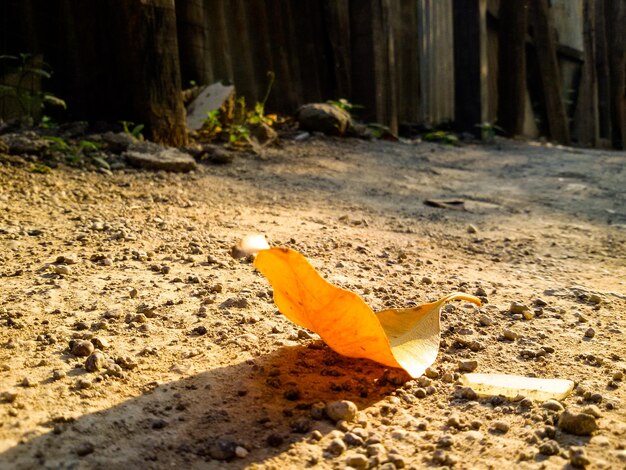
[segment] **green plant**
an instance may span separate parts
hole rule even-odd
[[[44,164],[38,163],[32,163],[29,169],[30,173],[46,174],[51,172],[51,168],[48,166]]]
[[[263,100],[256,103],[252,109],[248,108],[244,97],[240,97],[235,101],[232,112],[222,108],[208,112],[201,133],[204,139],[211,141],[219,137],[225,140],[231,145],[240,146],[250,143],[251,128],[262,124],[272,126],[279,121],[276,114],[265,114],[265,106],[268,99],[275,80],[275,76],[273,72],[268,72],[269,82]]]
[[[98,143],[87,140],[82,140],[77,143],[67,141],[61,137],[55,136],[47,136],[44,138],[50,142],[47,148],[48,154],[52,155],[61,156],[68,165],[79,165],[85,158],[87,156],[99,150],[100,146]]]
[[[493,143],[496,135],[496,131],[503,132],[503,129],[491,122],[482,122],[484,123],[474,125],[479,128],[480,128],[481,132],[481,140],[488,143]]]
[[[453,133],[441,130],[437,130],[435,131],[429,132],[424,135],[424,140],[434,142],[451,145],[458,145],[459,141],[458,137]]]
[[[136,124],[131,121],[126,121],[119,121],[123,127],[123,132],[130,135],[138,140],[143,141],[144,139],[142,132],[145,126],[142,124]]]
[[[41,128],[46,129],[54,129],[58,127],[57,123],[54,119],[47,115],[43,115],[39,124]]]
[[[351,103],[346,98],[341,98],[337,100],[328,100],[327,103],[332,105],[351,114],[353,110],[358,109],[362,109],[364,106]]]
[[[52,71],[49,65],[41,60],[25,53],[21,53],[17,56],[9,55],[0,56],[3,74],[3,81],[0,85],[0,99],[13,101],[18,106],[18,117],[29,122],[37,121],[43,109],[48,106],[67,108],[65,101],[59,98],[52,93],[40,90],[39,80],[48,79],[52,76]]]

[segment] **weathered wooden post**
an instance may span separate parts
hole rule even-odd
[[[518,1],[505,1],[500,4],[498,30],[498,125],[506,131],[510,136],[522,135],[524,126],[526,95],[526,41],[528,25],[528,8],[529,0],[520,0]]]
[[[479,136],[481,132],[479,125],[487,121],[488,112],[487,51],[486,0],[453,0],[454,47],[455,112],[455,125],[458,130],[469,132]]]
[[[569,144],[570,140],[569,124],[563,96],[561,75],[557,55],[557,40],[548,0],[531,0],[530,19],[534,34],[535,48],[537,55],[550,136],[554,140],[563,144]]]

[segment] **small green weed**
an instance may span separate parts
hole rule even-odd
[[[423,137],[425,141],[436,142],[449,145],[458,145],[459,141],[458,137],[453,133],[441,130],[436,131],[428,132]]]
[[[22,53],[17,56],[9,55],[0,55],[0,64],[4,73],[5,81],[0,84],[0,100],[5,100],[17,104],[18,118],[28,123],[33,123],[40,120],[42,110],[49,106],[67,108],[66,102],[49,92],[39,90],[39,81],[43,79],[49,79],[52,74],[51,66],[30,54]]]
[[[48,166],[44,164],[38,163],[34,163],[30,165],[29,171],[32,173],[43,174],[47,174],[51,172],[51,168]]]
[[[142,132],[145,126],[142,124],[136,124],[131,121],[119,121],[123,128],[123,132],[130,135],[138,140],[143,141],[144,139]]]
[[[273,72],[268,72],[269,83],[262,101],[256,103],[253,108],[249,109],[247,105],[244,97],[240,97],[235,100],[234,107],[231,103],[230,110],[222,108],[209,112],[200,133],[203,138],[209,141],[212,141],[219,138],[234,146],[243,146],[250,143],[250,139],[251,129],[255,126],[262,124],[272,126],[280,121],[276,114],[265,114],[265,106],[268,99],[276,77]]]
[[[487,143],[493,143],[495,139],[497,132],[505,132],[502,128],[491,122],[482,122],[484,123],[474,125],[479,128],[480,128],[481,132],[481,140]]]

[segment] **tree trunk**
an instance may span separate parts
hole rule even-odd
[[[609,67],[610,75],[610,100],[612,136],[613,146],[618,149],[626,148],[626,77],[626,0],[606,0],[606,17]]]
[[[120,32],[124,49],[119,49],[120,66],[128,71],[129,80],[125,85],[129,89],[131,97],[130,105],[137,120],[145,125],[151,139],[160,143],[177,146],[185,145],[187,141],[186,124],[186,115],[182,100],[181,85],[174,0],[129,0],[122,2],[109,2],[109,7],[116,9],[119,29],[112,29]]]
[[[498,35],[499,42],[498,91],[498,125],[511,135],[519,135],[523,133],[526,95],[526,37],[528,25],[528,10],[529,0],[522,0],[518,1],[505,1],[500,4]]]
[[[548,0],[532,0],[530,4],[531,18],[535,42],[535,47],[537,54],[546,109],[549,133],[552,139],[563,144],[569,144],[570,138],[569,125],[562,92],[562,83],[559,65],[556,51],[557,41]]]

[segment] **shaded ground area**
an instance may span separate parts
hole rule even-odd
[[[515,464],[521,468],[559,468],[574,462],[580,445],[593,468],[620,468],[626,464],[624,399],[626,283],[626,154],[502,142],[495,146],[450,146],[316,139],[301,143],[288,142],[253,157],[240,157],[228,166],[202,166],[199,171],[183,175],[120,170],[110,175],[60,168],[43,175],[7,165],[0,170],[0,468],[103,468],[112,466],[206,468],[390,468],[438,466],[479,469]],[[482,308],[458,302],[444,309],[442,350],[430,376],[411,381],[405,374],[370,362],[343,358],[326,348],[313,333],[297,328],[275,311],[269,286],[247,261],[232,260],[228,253],[235,241],[249,232],[264,232],[272,244],[289,246],[303,252],[327,279],[360,294],[374,309],[410,306],[459,290],[484,297]],[[476,359],[477,371],[568,378],[577,382],[576,392],[562,402],[545,405],[526,400],[477,399],[457,385],[459,361]],[[557,426],[562,409],[593,415],[599,429],[590,435],[574,436]],[[356,422],[330,422],[320,405],[338,400],[352,400],[360,410]],[[96,345],[106,366],[89,366],[70,349],[83,339]],[[529,319],[509,309],[512,301],[526,305],[534,315]]]

